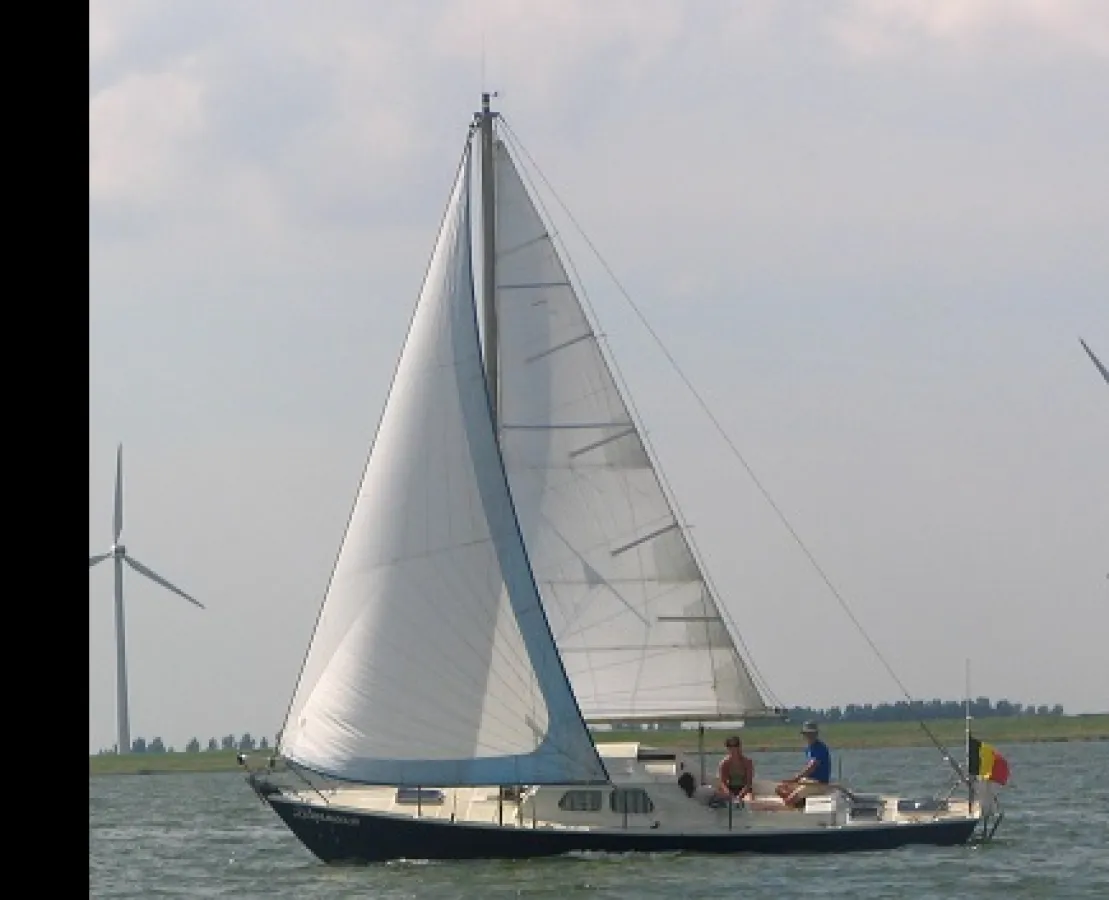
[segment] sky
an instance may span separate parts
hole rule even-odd
[[[228,734],[275,735],[288,707],[416,299],[472,114],[484,88],[553,191],[544,196],[681,513],[756,666],[780,703],[811,706],[964,696],[971,695],[1109,712],[1109,389],[1078,341],[1109,362],[1109,5],[1095,0],[702,0],[420,0],[403,4],[370,0],[92,0],[89,21],[89,555],[110,547],[116,444],[124,445],[124,542],[133,556],[205,604],[202,611],[128,571],[125,583],[131,734],[175,746]],[[89,751],[115,743],[115,661],[111,564],[89,573]]]

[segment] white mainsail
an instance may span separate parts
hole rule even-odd
[[[289,760],[330,776],[367,783],[406,785],[525,784],[607,781],[607,776],[575,701],[550,633],[524,551],[494,433],[478,340],[471,266],[468,144],[376,439],[282,735],[281,750]]]
[[[495,142],[496,257],[500,376],[499,407],[502,451],[528,553],[552,630],[579,704],[587,720],[727,719],[766,713],[767,706],[750,675],[670,505],[553,242],[502,141]]]

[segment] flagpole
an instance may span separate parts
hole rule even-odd
[[[970,762],[971,716],[970,658],[967,658],[965,664],[965,763],[967,775],[968,797],[968,814],[972,814],[972,808],[974,800],[974,791],[973,782],[975,773],[971,771]]]

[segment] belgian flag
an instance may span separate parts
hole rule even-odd
[[[1007,762],[993,746],[970,736],[969,743],[969,766],[970,774],[1003,785],[1007,783],[1009,776],[1009,767]]]

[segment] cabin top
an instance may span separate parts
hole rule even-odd
[[[633,759],[641,761],[664,761],[675,762],[681,754],[673,750],[662,750],[648,746],[638,742],[603,742],[596,745],[599,755],[605,759]]]
[[[601,743],[596,746],[611,778],[620,782],[667,781],[673,780],[692,767],[692,762],[681,751],[657,749],[637,742]]]

